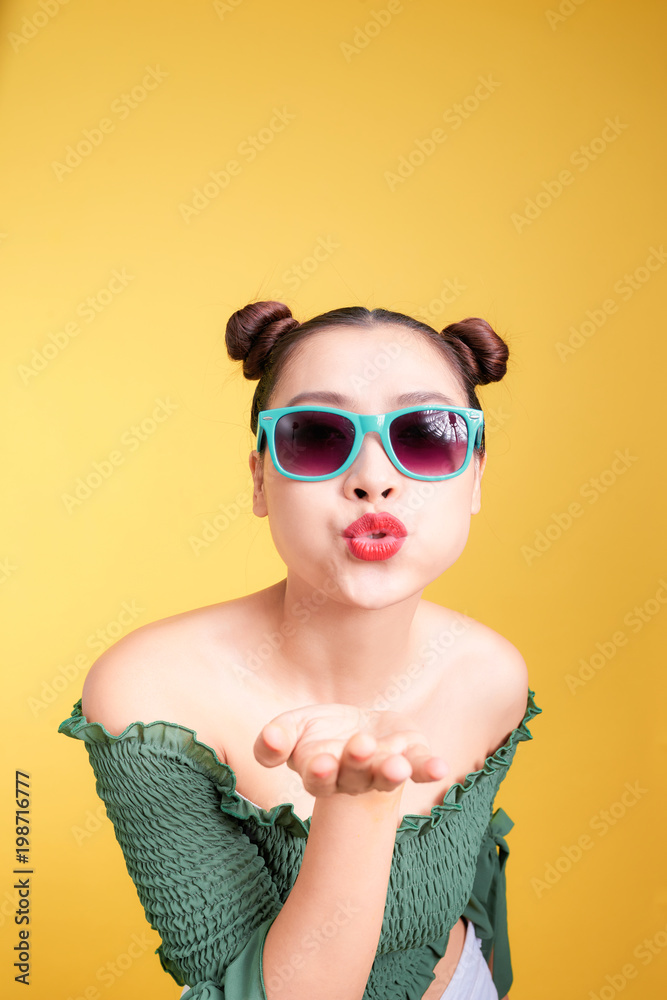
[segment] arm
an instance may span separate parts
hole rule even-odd
[[[158,954],[163,968],[181,985],[189,983],[186,1000],[324,1000],[361,1000],[374,959],[382,925],[393,852],[400,799],[388,793],[370,792],[358,796],[340,795],[316,799],[301,870],[284,905],[256,846],[244,835],[237,820],[220,810],[221,793],[212,777],[195,760],[166,743],[164,747],[134,739],[102,738],[96,726],[99,740],[86,743],[100,794],[147,918],[162,939]]]
[[[112,686],[89,683],[87,712],[101,722],[69,720],[60,729],[86,740],[102,796],[148,919],[161,936],[160,960],[178,983],[193,986],[183,1000],[317,1000],[361,1000],[374,962],[381,933],[394,848],[405,762],[388,767],[393,777],[374,775],[374,782],[399,786],[387,791],[372,790],[358,794],[317,794],[307,841],[294,845],[294,853],[304,850],[299,872],[291,863],[290,893],[281,877],[281,896],[265,862],[237,819],[224,813],[228,776],[221,768],[220,775],[187,729],[158,723],[123,725],[127,713],[113,696],[122,686],[114,673]],[[381,731],[379,757],[397,739],[412,769],[413,780],[435,780],[443,775],[425,770],[432,757],[411,724],[396,713],[379,713],[371,720]],[[338,731],[358,732],[358,710],[350,706],[324,705],[283,713],[296,723],[310,711],[308,736],[335,752],[341,739],[330,740],[331,718],[339,721]],[[283,756],[291,755],[302,731],[297,727]],[[365,750],[356,769],[374,767]],[[153,719],[159,710],[134,707]],[[306,742],[302,770],[307,765],[311,744]],[[336,792],[336,769],[327,780]],[[102,726],[110,726],[120,734],[114,737]]]
[[[180,985],[189,984],[188,1000],[265,1000],[259,966],[263,938],[281,906],[279,895],[258,849],[242,831],[238,821],[221,810],[222,793],[213,776],[183,750],[170,744],[168,733],[163,747],[154,739],[104,739],[97,730],[99,741],[86,742],[96,780],[96,789],[103,802],[150,926],[158,932],[162,941],[157,951],[162,966]]]
[[[263,974],[268,1000],[361,1000],[374,961],[382,925],[395,840],[400,799],[383,792],[369,792],[357,796],[337,795],[316,798],[308,840],[299,874],[289,896],[269,931],[264,947]]]
[[[260,762],[270,767],[287,760],[316,799],[301,868],[288,898],[268,933],[264,953],[264,982],[269,1000],[361,1000],[365,996],[382,929],[404,782],[410,773],[414,781],[432,781],[441,776],[445,761],[432,755],[423,736],[409,717],[393,712],[372,713],[367,717],[352,705],[327,704],[306,706],[277,715],[259,734],[253,751]],[[285,958],[322,928],[316,959],[306,961],[298,950],[291,967],[285,967]],[[346,918],[333,924],[332,917],[342,904],[350,909]]]

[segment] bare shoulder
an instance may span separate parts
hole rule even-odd
[[[137,721],[147,722],[156,720],[177,721],[182,718],[189,718],[189,696],[201,698],[205,683],[207,653],[214,645],[215,622],[219,630],[224,629],[225,615],[222,605],[188,611],[140,626],[116,642],[101,654],[91,666],[84,681],[82,693],[82,713],[89,722],[100,722],[112,735],[118,735],[131,723]],[[214,607],[221,610],[213,614]]]
[[[529,684],[529,674],[527,664],[519,649],[505,637],[490,627],[464,614],[441,608],[441,621],[443,626],[458,636],[457,646],[461,667],[459,675],[468,686],[470,696],[476,707],[488,720],[487,732],[494,749],[504,744],[513,730],[521,724],[527,708]]]
[[[505,743],[513,730],[521,724],[527,709],[529,682],[528,668],[523,656],[517,647],[504,636],[476,620],[471,630],[472,636],[479,653],[476,693],[480,706],[484,706],[488,713],[491,742],[494,750]]]

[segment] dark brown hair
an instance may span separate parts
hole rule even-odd
[[[474,387],[501,380],[506,373],[509,354],[508,346],[484,319],[472,317],[450,324],[439,332],[422,322],[404,314],[379,308],[370,310],[359,305],[331,310],[302,323],[295,319],[287,305],[276,301],[260,301],[248,304],[230,317],[226,327],[225,340],[229,358],[243,362],[243,374],[246,379],[259,381],[253,398],[251,410],[251,430],[256,436],[258,425],[258,413],[265,409],[283,371],[288,364],[293,347],[310,334],[337,326],[368,328],[383,324],[394,324],[422,334],[430,339],[443,353],[467,398],[466,406],[481,409]],[[483,435],[479,453],[485,453],[485,441]]]

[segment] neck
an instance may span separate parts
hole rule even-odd
[[[274,644],[280,647],[271,658],[271,680],[302,703],[342,703],[370,709],[405,709],[423,687],[423,649],[419,656],[419,639],[422,630],[421,592],[402,601],[376,610],[346,604],[326,594],[324,590],[315,591],[304,581],[290,577],[275,585],[272,624]]]

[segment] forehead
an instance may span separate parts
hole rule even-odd
[[[308,335],[297,345],[284,369],[271,401],[273,407],[312,402],[355,409],[374,400],[392,408],[431,402],[467,406],[466,395],[444,353],[423,334],[392,324],[383,324],[373,327],[333,327]]]

